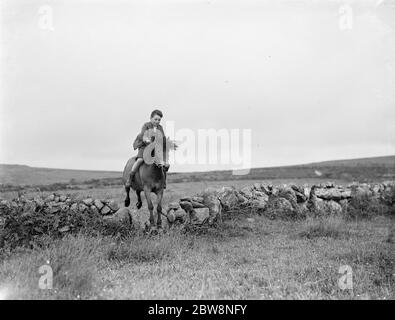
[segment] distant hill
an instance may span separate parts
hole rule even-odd
[[[342,160],[338,160],[319,162],[307,164],[261,168],[252,168],[248,175],[234,175],[230,170],[224,171],[194,172],[186,174],[182,173],[176,173],[172,175],[173,182],[182,181],[222,180],[235,180],[254,179],[258,180],[285,179],[322,178],[330,180],[341,179],[339,180],[365,182],[372,181],[395,180],[395,156],[378,157]]]
[[[62,169],[44,168],[32,167],[24,165],[16,165],[0,164],[0,184],[25,185],[43,185],[57,183],[69,183],[73,179],[79,182],[94,179],[113,178],[122,176],[122,172],[110,171],[77,170],[67,169]]]
[[[260,168],[251,168],[249,175],[233,175],[231,170],[201,172],[179,173],[170,173],[168,177],[170,182],[205,181],[209,181],[251,179],[263,180],[268,179],[301,178],[314,178],[339,179],[352,181],[395,180],[395,156],[378,157],[344,160],[337,160],[298,165],[276,167]],[[86,183],[90,184],[99,182],[105,184],[121,184],[122,171],[98,171],[44,168],[31,167],[24,165],[14,165],[0,164],[0,185],[48,185],[58,183],[68,183],[75,184]]]
[[[374,166],[379,166],[393,168],[395,167],[395,156],[381,156],[383,157],[362,158],[356,159],[340,160],[336,160],[320,162],[308,164],[304,165],[307,166],[320,166],[318,167],[327,166],[365,166],[369,167],[373,165]]]

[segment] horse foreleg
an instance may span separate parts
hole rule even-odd
[[[125,186],[126,196],[126,198],[124,202],[125,206],[125,207],[129,207],[130,203],[130,198],[129,194],[130,190],[130,187]]]
[[[138,201],[136,204],[137,209],[140,209],[142,207],[141,192],[142,191],[136,191],[136,193]]]
[[[144,190],[144,191],[148,207],[150,214],[150,219],[149,217],[151,227],[154,226],[154,222],[153,207],[154,209],[153,204],[151,198],[151,190],[147,187],[145,185]]]
[[[162,204],[163,192],[164,194],[163,188],[161,191],[157,193],[158,202],[157,207],[157,227],[160,228],[162,227],[162,216],[161,218],[162,212]]]

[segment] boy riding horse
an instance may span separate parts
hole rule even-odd
[[[126,183],[126,186],[130,186],[137,172],[139,167],[144,161],[143,157],[146,146],[150,144],[153,139],[148,137],[146,134],[150,129],[155,131],[159,130],[163,138],[162,144],[163,148],[163,158],[160,163],[164,168],[165,179],[164,188],[166,188],[166,173],[169,169],[169,165],[167,161],[166,144],[166,139],[163,128],[160,124],[163,114],[160,110],[155,110],[151,112],[150,121],[145,123],[142,127],[140,134],[136,138],[133,144],[134,151],[138,148],[137,158],[133,166],[131,172]]]

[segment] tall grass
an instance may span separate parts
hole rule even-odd
[[[148,237],[142,234],[131,234],[128,238],[116,240],[112,237],[92,236],[82,233],[75,235],[68,235],[61,239],[49,241],[47,245],[33,249],[21,248],[14,251],[12,255],[0,261],[0,297],[3,289],[8,292],[5,298],[14,299],[40,299],[44,298],[59,299],[84,299],[92,297],[99,297],[102,285],[98,270],[103,270],[110,265],[150,263],[156,263],[162,260],[173,258],[187,247],[187,243],[183,234],[175,230],[165,234]],[[52,267],[53,277],[53,288],[49,290],[39,288],[39,268],[44,265]]]
[[[9,294],[12,299],[24,298],[28,297],[34,299],[49,296],[55,299],[67,299],[84,298],[88,297],[94,293],[97,280],[97,273],[103,252],[108,246],[109,241],[104,238],[92,237],[88,237],[82,234],[74,236],[70,235],[52,242],[43,248],[29,249],[25,249],[15,253],[12,257],[1,261],[0,266],[0,286],[6,284],[12,288]],[[47,265],[51,267],[53,274],[53,290],[40,289],[39,284],[40,275],[39,268],[44,265]]]
[[[132,263],[155,262],[168,258],[174,257],[175,253],[180,250],[185,242],[185,236],[176,230],[172,230],[165,234],[148,237],[143,234],[140,234],[129,238],[117,244],[113,243],[106,253],[106,258],[110,261],[124,263]]]
[[[315,217],[309,217],[303,222],[302,231],[299,232],[299,236],[302,238],[306,238],[311,239],[321,237],[328,237],[338,239],[336,238],[348,237],[350,234],[348,228],[347,230],[346,222],[342,216],[338,215],[329,215],[331,216]]]

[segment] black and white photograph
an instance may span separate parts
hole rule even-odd
[[[177,318],[219,315],[242,318],[251,315],[253,301],[284,300],[395,300],[395,0],[0,0],[0,300],[123,300],[144,302],[140,315]]]

